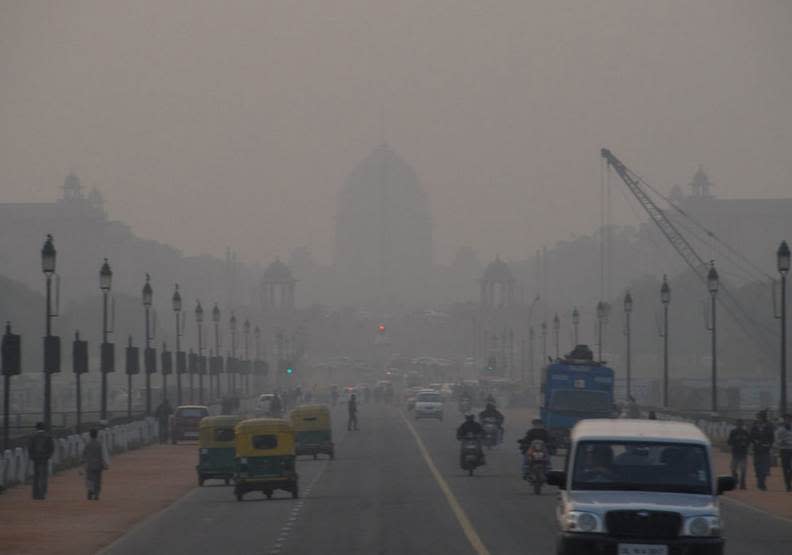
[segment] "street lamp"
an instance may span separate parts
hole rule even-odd
[[[711,403],[713,412],[717,412],[717,350],[716,352],[717,339],[716,299],[719,287],[719,277],[714,265],[714,261],[711,261],[710,268],[707,277],[707,284],[708,290],[711,296],[711,321],[710,325],[711,337],[711,356],[712,368],[711,372],[712,388],[712,398]]]
[[[102,341],[101,352],[102,356],[101,381],[101,395],[100,420],[107,421],[107,397],[108,379],[107,374],[111,369],[108,367],[110,362],[105,360],[105,353],[108,349],[108,296],[111,289],[112,281],[112,271],[106,257],[103,264],[100,269],[99,276],[100,288],[103,295],[103,310]]]
[[[598,359],[602,361],[604,327],[607,322],[609,311],[609,307],[607,303],[602,301],[599,301],[596,306],[596,311],[598,326]]]
[[[790,269],[790,250],[786,241],[782,241],[777,251],[777,268],[781,277],[781,343],[780,366],[781,389],[780,400],[780,415],[787,415],[787,394],[786,369],[786,277]]]
[[[627,290],[623,301],[623,305],[625,316],[626,355],[626,362],[627,394],[628,400],[631,396],[631,315],[633,308],[633,300],[630,292]]]
[[[545,320],[541,324],[542,348],[542,365],[544,365],[547,359],[547,347],[546,343],[547,333],[547,324]]]
[[[249,372],[251,365],[249,362],[249,342],[251,327],[251,325],[248,319],[246,319],[243,325],[244,341],[244,348],[245,368],[246,372],[244,375],[244,385],[245,393],[249,395]]]
[[[181,350],[180,341],[182,335],[181,324],[182,299],[179,290],[179,285],[175,283],[174,292],[172,296],[172,308],[175,314],[176,328],[176,355],[177,365],[176,369],[177,391],[177,406],[182,405],[182,382],[181,369],[179,368],[180,348]]]
[[[535,358],[534,351],[535,333],[533,325],[529,325],[529,367],[531,375],[531,384],[535,383]]]
[[[555,349],[556,359],[560,359],[560,347],[559,343],[560,329],[560,320],[558,314],[556,313],[553,320],[553,325],[555,344]]]
[[[664,274],[660,292],[660,299],[663,306],[664,317],[663,322],[663,330],[662,334],[663,340],[663,407],[667,408],[669,404],[669,322],[668,314],[671,297],[671,289]]]
[[[153,291],[150,282],[150,276],[147,272],[145,285],[142,290],[142,298],[145,314],[145,369],[146,379],[145,383],[146,391],[146,416],[151,416],[151,370],[150,365],[153,361],[150,352],[150,342],[151,338],[150,327],[150,311],[153,300]]]
[[[51,301],[52,277],[55,272],[57,255],[52,235],[48,234],[41,251],[41,259],[42,271],[45,275],[46,287],[46,308],[45,325],[46,331],[44,352],[45,366],[44,371],[45,375],[44,396],[44,424],[48,431],[51,425],[51,373],[57,371],[58,361],[54,360],[55,356],[60,357],[59,348],[54,347],[57,341],[51,335],[51,319],[54,315],[52,310]]]
[[[237,339],[236,335],[237,331],[237,320],[232,310],[232,313],[229,321],[229,325],[231,337],[231,355],[232,365],[236,365],[236,343]],[[229,389],[232,395],[236,395],[236,368],[226,368],[229,381]]]
[[[222,360],[220,349],[220,336],[219,325],[221,317],[221,312],[216,302],[212,311],[212,320],[214,325],[215,339],[215,354],[217,362]],[[218,365],[216,377],[216,392],[218,399],[222,396],[221,392],[220,377],[220,369]]]
[[[573,347],[577,346],[579,342],[579,332],[580,314],[577,308],[575,307],[572,312],[573,334],[574,343]]]
[[[202,327],[204,316],[204,312],[199,299],[198,299],[195,311],[195,316],[197,327],[198,351],[198,357],[197,368],[199,379],[199,402],[203,405],[203,375],[200,366],[200,358],[202,355]],[[193,379],[191,374],[190,376],[191,400],[193,396]]]

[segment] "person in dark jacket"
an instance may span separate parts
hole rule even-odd
[[[36,432],[31,436],[28,451],[29,457],[33,464],[34,475],[33,478],[33,487],[32,491],[33,499],[42,500],[46,498],[47,492],[49,469],[49,460],[54,452],[54,442],[51,436],[46,429],[44,423],[40,422],[36,424]]]
[[[786,491],[788,492],[792,491],[792,415],[785,413],[782,425],[776,430],[776,442],[779,452],[781,465]]]
[[[731,449],[731,461],[730,465],[731,473],[735,480],[739,485],[739,489],[746,489],[746,480],[748,449],[751,444],[751,436],[745,427],[742,419],[736,420],[736,427],[730,433],[727,442]]]
[[[81,459],[84,465],[85,476],[87,491],[87,499],[92,500],[98,500],[101,489],[102,475],[103,471],[107,469],[107,465],[102,444],[98,441],[98,431],[92,428],[89,432],[90,439],[83,450]]]
[[[551,437],[544,425],[543,421],[540,419],[534,419],[532,422],[533,427],[526,432],[525,436],[518,441],[519,446],[521,453],[525,454],[525,453],[529,448],[533,440],[540,440],[544,442],[548,450],[551,448]]]
[[[769,474],[771,453],[775,433],[773,425],[767,420],[767,411],[762,411],[757,414],[757,420],[753,425],[750,432],[751,441],[753,445],[754,457],[754,466],[758,488],[763,491],[767,490],[766,483],[766,479]]]
[[[357,399],[355,394],[352,394],[348,402],[348,430],[358,430],[358,420],[357,416],[358,410]]]
[[[170,418],[173,413],[173,409],[166,397],[155,410],[155,417],[157,418],[159,430],[159,437],[160,443],[167,443],[168,441],[170,422]]]

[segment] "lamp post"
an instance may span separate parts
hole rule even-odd
[[[203,390],[203,375],[201,365],[201,360],[203,345],[202,328],[204,313],[200,301],[197,301],[197,305],[195,311],[195,316],[197,327],[198,353],[197,369],[199,378],[199,401],[202,405],[204,401]],[[191,390],[192,388],[192,376],[191,378]]]
[[[572,313],[573,335],[574,343],[573,348],[579,344],[579,332],[580,314],[577,308],[575,307]]]
[[[102,359],[105,359],[104,354],[108,348],[107,346],[109,329],[108,328],[108,296],[111,289],[112,279],[112,271],[106,257],[99,273],[100,288],[103,295],[103,312],[102,335],[102,345],[101,347]],[[100,420],[107,421],[107,399],[108,379],[107,374],[110,369],[105,367],[105,360],[102,360],[101,377],[101,393]]]
[[[546,364],[547,358],[547,347],[546,343],[547,333],[547,324],[545,320],[541,324],[542,348],[542,365]]]
[[[664,274],[660,292],[660,299],[663,306],[663,329],[662,333],[663,343],[663,407],[666,408],[669,406],[669,351],[668,347],[669,343],[669,307],[671,299],[671,289]]]
[[[142,290],[142,298],[145,314],[145,352],[144,356],[146,381],[145,380],[146,396],[146,416],[151,416],[151,370],[149,366],[151,362],[150,351],[150,343],[151,339],[150,326],[150,311],[153,300],[153,291],[150,282],[150,276],[147,272],[146,277],[146,281]]]
[[[711,406],[712,412],[717,412],[718,405],[717,392],[717,336],[716,299],[719,286],[719,277],[714,265],[714,261],[711,261],[710,268],[707,277],[707,285],[711,298],[711,320],[710,324],[711,338],[711,359],[712,367],[711,372],[712,387],[711,397]]]
[[[182,381],[181,372],[178,363],[179,355],[181,347],[180,344],[180,340],[182,335],[181,324],[181,320],[182,300],[179,291],[179,285],[175,283],[172,299],[172,308],[175,314],[176,332],[175,338],[177,365],[176,369],[177,391],[177,406],[182,405]]]
[[[236,365],[237,330],[237,320],[232,310],[231,318],[230,316],[229,324],[231,339],[231,356],[232,364]],[[236,396],[236,375],[237,368],[227,368],[228,377],[230,381],[229,388],[231,395]]]
[[[529,326],[529,367],[531,375],[531,383],[533,384],[535,380],[535,357],[534,353],[535,333],[533,325]]]
[[[624,298],[623,303],[625,318],[626,353],[626,362],[627,394],[628,400],[631,396],[631,313],[633,309],[633,300],[630,292],[627,291]]]
[[[596,311],[598,326],[597,324],[598,344],[598,360],[602,362],[604,328],[607,322],[608,314],[608,303],[601,301],[599,301],[596,306]]]
[[[258,391],[260,387],[260,381],[259,374],[256,367],[258,365],[262,355],[261,356],[260,340],[261,332],[260,328],[257,324],[253,329],[254,339],[255,361],[253,370],[254,374],[253,383],[254,381],[254,386]]]
[[[786,342],[786,277],[790,269],[790,250],[786,241],[782,241],[777,251],[777,268],[780,274],[781,288],[781,341],[780,364],[780,382],[781,388],[779,408],[781,416],[787,414],[787,391],[786,368],[787,349]]]
[[[44,394],[44,423],[47,430],[51,428],[51,374],[54,369],[50,367],[48,353],[54,343],[51,333],[51,319],[54,315],[52,310],[51,301],[52,277],[54,275],[56,266],[56,251],[54,244],[52,235],[48,234],[45,242],[41,251],[41,256],[42,270],[45,275],[46,287],[46,303],[45,326],[46,330],[45,341],[45,366],[44,371],[45,375]]]
[[[245,393],[249,394],[250,385],[249,382],[249,372],[252,366],[249,361],[249,341],[250,337],[251,325],[248,319],[246,319],[243,325],[244,339],[244,353],[245,363],[244,386]]]
[[[212,320],[214,325],[215,339],[215,353],[214,353],[218,360],[222,360],[220,349],[220,336],[219,325],[221,316],[221,312],[216,302],[212,311]],[[216,392],[218,399],[222,396],[221,392],[220,377],[219,367],[216,376]]]
[[[556,359],[560,358],[560,320],[558,314],[556,313],[553,320],[553,325],[555,345],[555,355]]]

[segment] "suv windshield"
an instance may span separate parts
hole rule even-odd
[[[441,396],[436,393],[422,393],[418,394],[416,400],[420,402],[441,402]]]
[[[607,392],[602,391],[580,390],[558,390],[552,393],[549,405],[550,410],[559,411],[563,411],[584,412],[588,413],[595,412],[610,412],[612,407]]]
[[[711,494],[711,480],[707,453],[704,446],[678,443],[582,441],[578,444],[575,459],[572,486],[572,490],[631,490],[707,494]]]

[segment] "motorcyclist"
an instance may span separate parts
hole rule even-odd
[[[456,434],[457,439],[460,441],[468,437],[474,437],[477,441],[477,451],[481,464],[485,465],[485,459],[483,451],[481,447],[480,439],[484,434],[484,430],[480,423],[475,421],[475,417],[472,413],[465,416],[465,420],[458,428]],[[460,450],[460,466],[464,468],[465,464],[464,457],[464,451]]]
[[[502,439],[504,431],[503,424],[505,420],[503,414],[495,407],[494,399],[490,396],[484,410],[479,413],[479,420],[483,422],[485,418],[490,418],[494,419],[498,427],[499,433],[498,441],[500,442]]]
[[[534,440],[540,440],[544,442],[548,449],[550,449],[552,442],[551,436],[545,427],[543,421],[540,419],[534,419],[532,422],[532,428],[526,431],[525,436],[518,441],[521,453],[525,453],[528,449]]]

